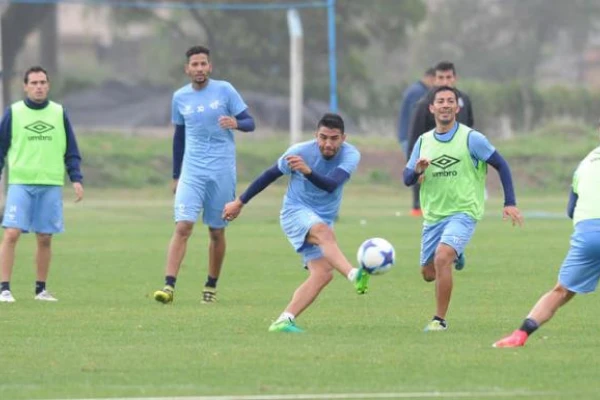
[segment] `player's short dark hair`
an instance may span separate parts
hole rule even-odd
[[[343,135],[345,131],[344,121],[341,116],[337,114],[333,113],[325,113],[318,123],[317,128],[324,127],[331,129],[339,129]]]
[[[440,61],[434,68],[436,72],[439,71],[452,71],[455,76],[456,72],[455,67],[453,63],[448,61]]]
[[[440,86],[431,90],[429,94],[429,103],[430,105],[434,104],[435,98],[435,97],[439,92],[446,91],[450,91],[454,93],[456,101],[458,102],[459,95],[458,91],[454,88],[449,86]]]
[[[29,75],[33,73],[43,72],[46,76],[46,80],[49,81],[49,77],[47,72],[43,67],[39,66],[33,66],[29,68],[25,71],[24,78],[24,82],[26,85],[29,81]]]
[[[431,68],[427,68],[424,73],[425,76],[429,76],[434,77],[435,75],[435,71],[436,71],[434,67],[429,67]]]
[[[206,54],[207,57],[210,57],[210,51],[207,47],[203,46],[193,46],[186,51],[186,57],[188,61],[193,55],[202,54]]]

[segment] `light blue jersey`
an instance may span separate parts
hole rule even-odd
[[[287,191],[284,198],[280,216],[280,224],[290,243],[298,253],[302,255],[304,265],[313,260],[323,257],[322,251],[319,247],[306,242],[306,238],[312,226],[323,223],[332,226],[341,204],[343,185],[339,186],[334,192],[330,193],[315,186],[300,173],[291,171],[285,159],[288,155],[299,155],[312,170],[322,175],[327,175],[335,169],[339,167],[351,175],[356,169],[360,160],[360,153],[355,147],[347,143],[343,143],[337,154],[330,160],[325,160],[319,150],[316,139],[292,146],[286,151],[278,161],[278,167],[283,174],[291,175]]]
[[[486,162],[496,150],[495,148],[484,135],[477,131],[473,130],[469,134],[467,144],[475,166],[481,161]],[[414,170],[416,163],[420,156],[420,152],[422,136],[417,139],[406,167]],[[451,131],[443,134],[434,133],[434,137],[441,142],[448,142],[451,140],[458,129],[458,125],[457,122]]]
[[[188,180],[209,175],[213,172],[229,168],[235,169],[235,148],[234,133],[229,129],[221,129],[218,121],[221,116],[235,116],[245,110],[247,106],[237,91],[229,82],[211,79],[206,87],[200,90],[196,90],[189,84],[176,91],[173,96],[172,103],[172,123],[178,125],[185,125],[185,150],[180,180]]]
[[[337,215],[342,199],[343,185],[339,186],[334,192],[329,193],[313,185],[301,172],[291,171],[285,158],[290,155],[299,155],[312,170],[322,175],[327,175],[339,167],[351,175],[356,169],[360,160],[360,152],[352,145],[344,142],[337,154],[331,160],[327,160],[321,155],[316,139],[310,141],[297,144],[289,148],[278,160],[278,168],[284,175],[291,175],[286,193],[283,201],[282,212],[300,206],[308,207],[323,220],[333,221]]]
[[[231,129],[222,129],[219,125],[219,117],[224,116],[234,117],[248,108],[239,94],[230,83],[211,79],[206,87],[197,91],[189,84],[175,92],[172,102],[172,123],[185,126],[185,149],[180,177],[175,197],[174,216],[176,222],[183,221],[196,222],[201,212],[204,224],[214,228],[223,228],[228,224],[220,217],[225,204],[235,198],[236,176],[236,155],[234,135]]]

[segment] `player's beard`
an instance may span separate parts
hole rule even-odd
[[[333,158],[337,153],[339,149],[339,148],[328,149],[328,150],[327,154],[326,151],[324,147],[322,148],[320,148],[321,153],[324,159],[329,160]]]

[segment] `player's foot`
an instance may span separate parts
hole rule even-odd
[[[448,329],[446,322],[442,323],[441,321],[437,320],[434,319],[429,322],[424,329],[424,332],[439,331],[444,331]]]
[[[528,338],[527,332],[520,330],[515,330],[514,332],[500,340],[491,345],[496,348],[509,348],[520,347],[524,346]]]
[[[414,217],[420,217],[424,214],[422,214],[422,210],[419,208],[414,208],[410,210],[410,215]]]
[[[35,300],[44,301],[54,302],[59,301],[47,291],[45,290],[44,290],[38,294],[34,297]]]
[[[204,287],[203,292],[203,296],[202,303],[205,304],[215,303],[217,302],[217,298],[216,294],[217,294],[216,288],[208,287]]]
[[[304,331],[296,325],[294,320],[290,319],[284,319],[286,320],[276,321],[271,324],[268,330],[270,332],[277,332],[298,333],[303,333]]]
[[[0,293],[0,302],[12,303],[16,301],[12,294],[10,290],[5,290],[1,292]]]
[[[454,266],[457,271],[458,271],[462,270],[465,267],[466,263],[466,259],[465,258],[464,253],[463,253],[459,255],[455,261]]]
[[[368,285],[370,278],[371,275],[363,268],[359,268],[355,283],[355,287],[358,294],[363,294],[367,293],[368,289]]]
[[[154,298],[155,300],[164,304],[168,304],[173,302],[174,294],[174,288],[171,286],[166,285],[162,290],[155,291],[154,294]]]

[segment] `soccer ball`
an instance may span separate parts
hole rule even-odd
[[[372,238],[363,242],[360,246],[357,253],[357,260],[360,266],[366,270],[369,274],[376,275],[383,274],[390,270],[395,262],[395,251],[392,245],[387,240],[380,238]]]

